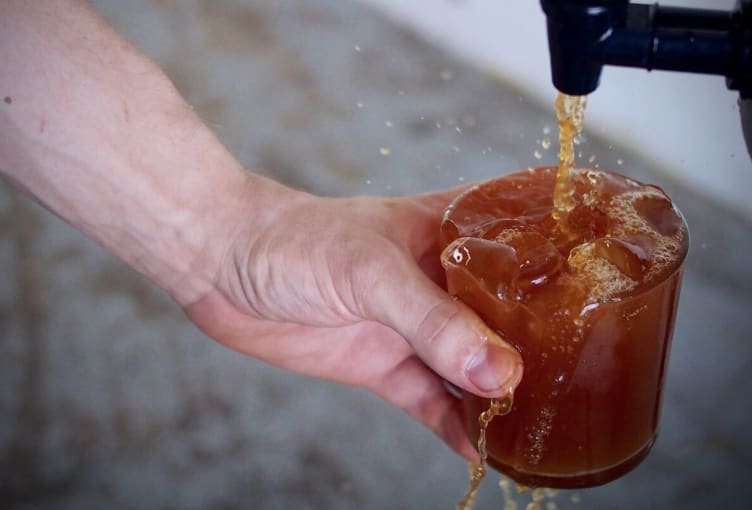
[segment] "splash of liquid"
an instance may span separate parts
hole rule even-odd
[[[584,120],[584,114],[587,102],[587,96],[570,96],[559,92],[555,104],[559,128],[559,164],[554,191],[552,217],[562,224],[575,205],[574,196],[574,189],[570,180],[570,175],[575,163],[575,140],[582,131]]]
[[[467,491],[456,507],[457,510],[471,510],[477,497],[479,487],[486,474],[487,470],[486,463],[488,455],[486,444],[486,432],[489,425],[494,417],[508,414],[511,410],[513,402],[513,395],[510,391],[508,395],[501,399],[492,399],[488,409],[480,414],[478,418],[480,429],[477,447],[480,457],[479,465],[469,464],[470,478],[470,483]]]

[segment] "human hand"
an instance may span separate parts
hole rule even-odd
[[[156,66],[121,38],[84,2],[16,2],[10,3],[0,18],[0,88],[7,97],[0,109],[0,173],[172,295],[201,329],[226,346],[297,372],[370,389],[432,429],[460,453],[473,460],[477,457],[464,434],[458,401],[446,393],[440,377],[481,396],[500,396],[521,380],[522,359],[461,304],[443,292],[437,240],[441,212],[458,191],[400,199],[355,198],[324,199],[297,192],[246,171],[219,142]]]
[[[446,391],[441,378],[482,397],[501,396],[520,382],[523,364],[518,353],[493,333],[468,308],[442,291],[444,277],[439,258],[438,228],[443,210],[459,190],[402,198],[321,198],[273,185],[272,193],[280,194],[265,215],[237,212],[235,228],[213,277],[214,289],[185,307],[186,313],[205,333],[230,348],[296,372],[369,389],[431,429],[460,454],[477,462],[477,454],[465,435],[460,402]]]

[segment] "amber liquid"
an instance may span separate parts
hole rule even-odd
[[[470,481],[469,486],[464,496],[457,506],[457,510],[471,510],[477,497],[477,493],[481,483],[486,474],[486,464],[488,456],[487,449],[487,440],[486,435],[488,426],[495,417],[505,415],[510,411],[513,404],[513,399],[511,395],[502,399],[491,399],[487,409],[478,415],[478,431],[477,445],[480,458],[480,463],[477,465],[469,465],[470,477]]]
[[[687,249],[687,231],[681,217],[662,190],[610,172],[576,169],[565,162],[558,169],[542,168],[505,176],[472,189],[453,202],[442,223],[443,260],[450,292],[474,309],[494,329],[516,346],[525,361],[525,373],[508,414],[478,423],[491,402],[468,394],[464,396],[467,427],[489,464],[525,485],[568,488],[592,486],[608,482],[636,466],[651,448],[657,429],[662,383],[675,314],[682,265]],[[566,136],[574,136],[579,128],[575,127]]]

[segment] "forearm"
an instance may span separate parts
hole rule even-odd
[[[158,68],[126,42],[82,1],[0,1],[0,140],[0,172],[39,201],[169,291],[184,305],[208,290],[211,269],[222,255],[219,239],[231,234],[232,220],[249,197],[242,195],[254,178],[253,209],[260,212],[279,187],[245,171],[205,127]]]

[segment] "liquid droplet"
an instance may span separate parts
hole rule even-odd
[[[451,69],[442,69],[440,72],[441,79],[445,81],[449,81],[453,79],[454,75]]]
[[[548,138],[543,139],[541,143],[542,148],[545,150],[546,150],[550,149],[551,145],[551,139],[547,137]]]
[[[539,150],[535,150],[533,154],[535,158],[539,160],[542,159],[542,154]]]
[[[391,155],[392,150],[388,147],[382,147],[379,149],[379,153],[383,156],[387,156]]]

